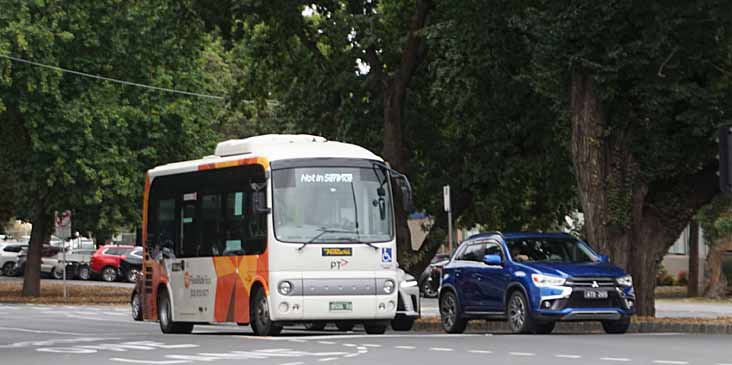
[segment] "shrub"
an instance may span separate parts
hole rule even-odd
[[[668,273],[663,265],[660,265],[659,268],[656,278],[656,285],[659,286],[671,286],[674,284],[674,280],[672,276]]]
[[[688,273],[685,271],[680,271],[677,276],[676,285],[684,286],[688,285]]]

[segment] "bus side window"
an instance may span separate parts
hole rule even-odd
[[[158,248],[158,251],[166,248],[173,250],[175,246],[176,234],[176,228],[175,199],[171,198],[158,201],[157,232],[157,238],[155,244]]]
[[[217,256],[222,255],[224,250],[222,246],[223,239],[222,230],[222,203],[220,194],[208,194],[202,196],[202,212],[201,221],[202,227],[201,248],[198,256]]]

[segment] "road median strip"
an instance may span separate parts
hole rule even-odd
[[[628,333],[691,333],[714,334],[732,334],[732,317],[720,317],[715,319],[705,318],[668,318],[634,317],[630,327]],[[605,333],[599,322],[558,322],[553,333],[575,334],[592,333]],[[496,333],[507,333],[511,332],[506,322],[478,321],[471,321],[466,329],[467,333],[479,333],[483,332]],[[413,330],[417,332],[438,333],[444,333],[438,317],[421,318],[416,321]]]

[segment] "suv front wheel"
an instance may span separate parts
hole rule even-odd
[[[440,298],[440,304],[439,306],[441,318],[441,323],[444,330],[448,333],[455,334],[464,332],[467,322],[462,316],[459,305],[458,299],[454,292],[450,291],[446,291]]]
[[[520,334],[527,334],[531,333],[542,334],[547,334],[552,332],[554,328],[554,322],[539,322],[531,316],[528,301],[525,296],[520,290],[516,290],[511,295],[508,302],[507,314],[509,327],[513,333]]]

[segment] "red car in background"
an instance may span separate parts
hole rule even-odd
[[[132,251],[135,247],[131,246],[127,246],[107,245],[99,248],[92,256],[90,260],[90,266],[92,273],[96,276],[100,277],[103,281],[110,282],[116,281],[118,276],[118,272],[122,258]]]

